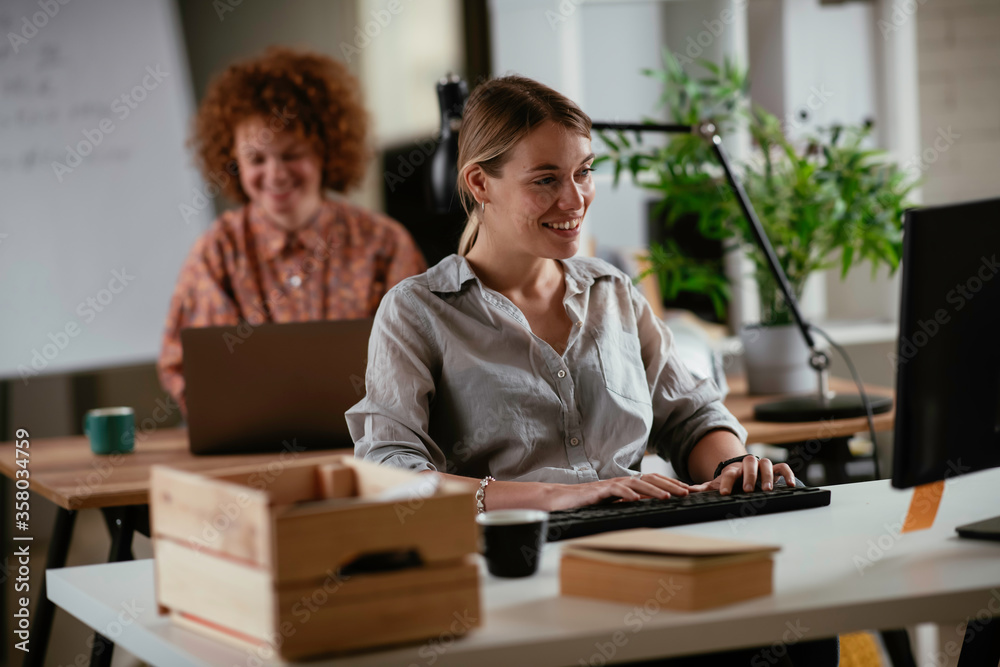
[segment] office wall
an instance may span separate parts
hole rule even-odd
[[[355,31],[372,18],[365,13],[386,5],[378,0],[301,0],[291,3],[245,0],[241,2],[206,2],[202,0],[174,0],[179,11],[195,101],[200,101],[211,77],[232,60],[254,55],[273,43],[315,49],[345,61],[343,44],[354,45]],[[411,76],[407,57],[426,39],[435,39],[434,54],[446,54],[446,61],[462,57],[459,0],[421,0],[420,6],[432,5],[436,20],[417,15],[417,3],[404,3],[405,9],[347,64],[362,80],[368,105],[394,106],[392,111],[401,111],[409,125],[402,133],[394,128],[395,115],[375,114],[374,146],[416,131],[431,134],[437,127],[438,119],[434,80],[458,64],[421,56],[423,84],[415,84],[407,93],[427,95],[419,108],[401,93],[393,97],[393,80]],[[151,363],[82,373],[50,375],[33,379],[27,387],[17,380],[0,385],[0,440],[12,439],[14,428],[30,426],[33,439],[79,433],[82,411],[98,406],[132,405],[139,423],[152,418],[158,428],[176,426],[180,420],[179,412],[160,408],[168,402]],[[64,612],[57,612],[47,663],[51,665],[83,664],[89,655],[89,629]],[[85,509],[78,518],[69,566],[100,562],[108,553],[109,539],[99,511]],[[42,564],[55,513],[52,504],[45,501],[32,504],[32,523],[37,535],[35,559]],[[380,209],[384,167],[374,159],[364,186],[351,198],[358,203]],[[14,581],[5,575],[7,563],[0,555],[0,611],[9,610]],[[22,656],[7,641],[0,649],[0,665],[19,664]],[[148,540],[137,536],[136,557],[151,557]],[[137,663],[121,649],[115,653],[115,667]],[[10,507],[9,484],[0,485],[0,507]],[[403,39],[408,49],[391,54],[394,40]],[[0,629],[9,638],[9,615],[3,612]],[[379,60],[376,67],[365,67],[366,56]],[[213,203],[218,211],[228,204],[220,199]],[[91,39],[101,40],[100,29]]]
[[[933,204],[1000,196],[1000,77],[1000,3],[995,0],[926,0],[916,13],[919,55],[919,85],[922,151],[911,163],[911,169],[924,175],[924,203]]]
[[[461,8],[458,0],[432,0],[422,5],[420,13],[408,6],[366,43],[356,35],[372,20],[371,13],[382,7],[377,0],[302,0],[287,5],[253,0],[236,3],[209,3],[198,0],[176,0],[195,100],[200,101],[211,78],[230,62],[257,54],[270,45],[281,44],[317,50],[344,61],[360,78],[373,119],[372,145],[376,150],[399,138],[434,134],[439,123],[434,83],[450,69],[461,70]],[[138,422],[150,416],[168,396],[160,390],[153,365],[147,364],[83,373],[50,375],[33,379],[29,385],[15,381],[7,383],[6,414],[0,414],[0,440],[9,438],[12,428],[35,424],[34,438],[78,433],[82,411],[99,405],[126,404],[135,406]],[[381,211],[385,168],[375,159],[361,188],[349,196],[355,202]],[[175,411],[156,426],[167,427],[177,425],[179,416]],[[433,47],[421,55],[419,45],[433,34]],[[213,203],[217,213],[230,205],[221,195]],[[165,301],[159,309],[165,313]]]

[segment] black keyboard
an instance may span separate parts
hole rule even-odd
[[[692,493],[687,496],[593,505],[574,509],[549,512],[548,541],[556,541],[610,531],[644,527],[663,527],[729,519],[738,520],[764,514],[820,507],[830,505],[831,494],[829,490],[810,487],[791,487],[777,486],[770,492],[739,492],[724,496],[715,491]]]

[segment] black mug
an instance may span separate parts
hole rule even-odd
[[[483,539],[483,551],[489,572],[497,577],[525,577],[534,574],[537,570],[546,536],[548,516],[546,512],[538,510],[520,510],[494,510],[478,515],[477,522],[481,526]]]

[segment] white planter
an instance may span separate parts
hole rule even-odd
[[[756,324],[744,326],[741,332],[749,394],[779,394],[815,392],[817,385],[817,373],[808,364],[810,353],[798,327],[794,325],[766,326]]]

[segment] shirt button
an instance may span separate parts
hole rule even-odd
[[[302,282],[302,278],[297,275],[293,275],[288,278],[288,284],[293,287],[297,288],[301,286]]]
[[[565,370],[559,370],[557,374],[557,375],[559,378],[563,378],[567,375],[566,374]]]
[[[583,325],[583,321],[577,321],[576,324],[577,327],[582,327]]]
[[[570,444],[573,446],[577,446],[579,443],[579,439],[575,437],[574,437],[570,439]]]

